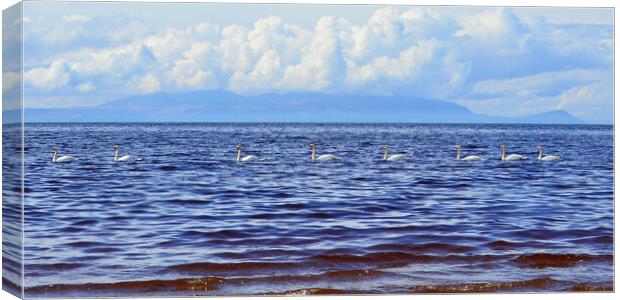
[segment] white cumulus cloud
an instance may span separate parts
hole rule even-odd
[[[346,18],[329,15],[329,11],[312,26],[303,27],[279,16],[269,15],[259,18],[251,25],[231,24],[215,24],[205,20],[185,27],[148,30],[140,18],[115,17],[108,20],[98,17],[70,14],[54,22],[40,18],[29,21],[24,35],[33,55],[26,60],[24,78],[26,86],[48,92],[67,90],[87,94],[118,90],[125,94],[175,91],[225,89],[240,93],[255,94],[270,92],[313,91],[328,93],[378,94],[433,98],[455,101],[475,110],[509,109],[511,113],[560,108],[579,115],[580,105],[596,107],[589,111],[608,111],[613,103],[602,91],[612,91],[612,82],[607,79],[613,64],[613,31],[610,26],[581,24],[562,25],[547,22],[544,18],[522,20],[510,8],[482,8],[474,12],[448,13],[446,9],[414,7],[386,7],[377,10],[364,22],[355,23]],[[127,30],[101,30],[108,21],[113,29],[126,27]],[[588,102],[584,93],[597,100]]]
[[[31,86],[34,87],[46,90],[51,90],[64,87],[68,84],[70,79],[69,68],[64,60],[56,60],[47,67],[43,67],[33,68],[25,72],[24,73],[24,81]]]

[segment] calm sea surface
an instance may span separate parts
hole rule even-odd
[[[27,124],[26,128],[25,179],[25,296],[48,297],[56,296],[177,295],[465,292],[507,291],[518,292],[613,290],[613,131],[612,126],[347,124]],[[343,162],[312,162],[309,143],[317,143],[317,153],[343,156]],[[500,162],[499,144],[506,143],[509,152],[529,156],[529,161]],[[113,144],[120,144],[121,155],[131,154],[143,159],[137,162],[113,163]],[[79,156],[77,163],[52,164],[52,146],[59,147],[59,154]],[[462,144],[464,155],[478,155],[487,159],[479,162],[455,161],[454,144]],[[409,157],[406,162],[386,162],[381,159],[383,146]],[[235,162],[235,145],[241,144],[245,154],[261,157],[259,162]],[[561,156],[562,161],[536,161],[536,147],[542,144],[546,153]]]

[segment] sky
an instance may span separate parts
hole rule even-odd
[[[519,116],[561,109],[585,121],[595,123],[612,123],[613,116],[613,8],[597,8],[440,6],[315,5],[247,5],[239,4],[103,2],[99,3],[32,2],[24,2],[24,83],[25,107],[63,107],[92,106],[127,96],[160,92],[181,92],[197,90],[226,90],[241,94],[283,93],[301,91],[335,94],[402,96],[450,101],[464,106],[477,113],[505,116]]]

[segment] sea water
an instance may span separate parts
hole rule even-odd
[[[613,126],[579,125],[317,124],[26,124],[25,147],[25,224],[24,241],[26,297],[153,295],[195,295],[468,292],[504,291],[519,292],[613,290]],[[311,162],[310,142],[317,144],[317,154],[334,154],[344,159],[337,162]],[[500,162],[500,144],[507,144],[507,154],[517,153],[529,157],[526,161]],[[80,160],[67,164],[51,163],[53,145],[59,148],[59,155],[74,155]],[[140,157],[140,161],[121,163],[113,161],[113,145],[120,144],[120,154]],[[483,161],[455,161],[455,144],[462,144],[462,155],[481,155]],[[383,162],[383,148],[388,146],[391,154],[406,154],[406,162]],[[543,162],[536,159],[539,144],[549,154],[560,156],[562,160]],[[242,145],[242,155],[258,155],[260,161],[236,162],[236,144]]]

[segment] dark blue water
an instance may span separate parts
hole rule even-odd
[[[604,290],[613,290],[613,132],[611,126],[485,125],[234,124],[30,124],[26,126],[25,279],[26,296],[106,296],[134,294],[161,295],[314,294],[325,293],[373,293]],[[318,155],[328,153],[344,157],[343,162],[311,162],[309,143],[317,143]],[[113,144],[121,144],[121,155],[130,154],[144,159],[133,163],[112,163]],[[51,146],[57,146],[61,155],[74,155],[81,159],[71,164],[51,164]],[[528,161],[500,162],[499,144],[507,144],[508,152],[529,156]],[[245,152],[262,158],[256,163],[235,162],[235,145],[242,144]],[[462,144],[464,155],[480,155],[487,160],[476,162],[455,161],[454,144]],[[386,162],[381,159],[383,146],[409,157],[406,162]],[[536,160],[536,147],[541,144],[547,153],[563,157],[561,161],[543,162]]]

